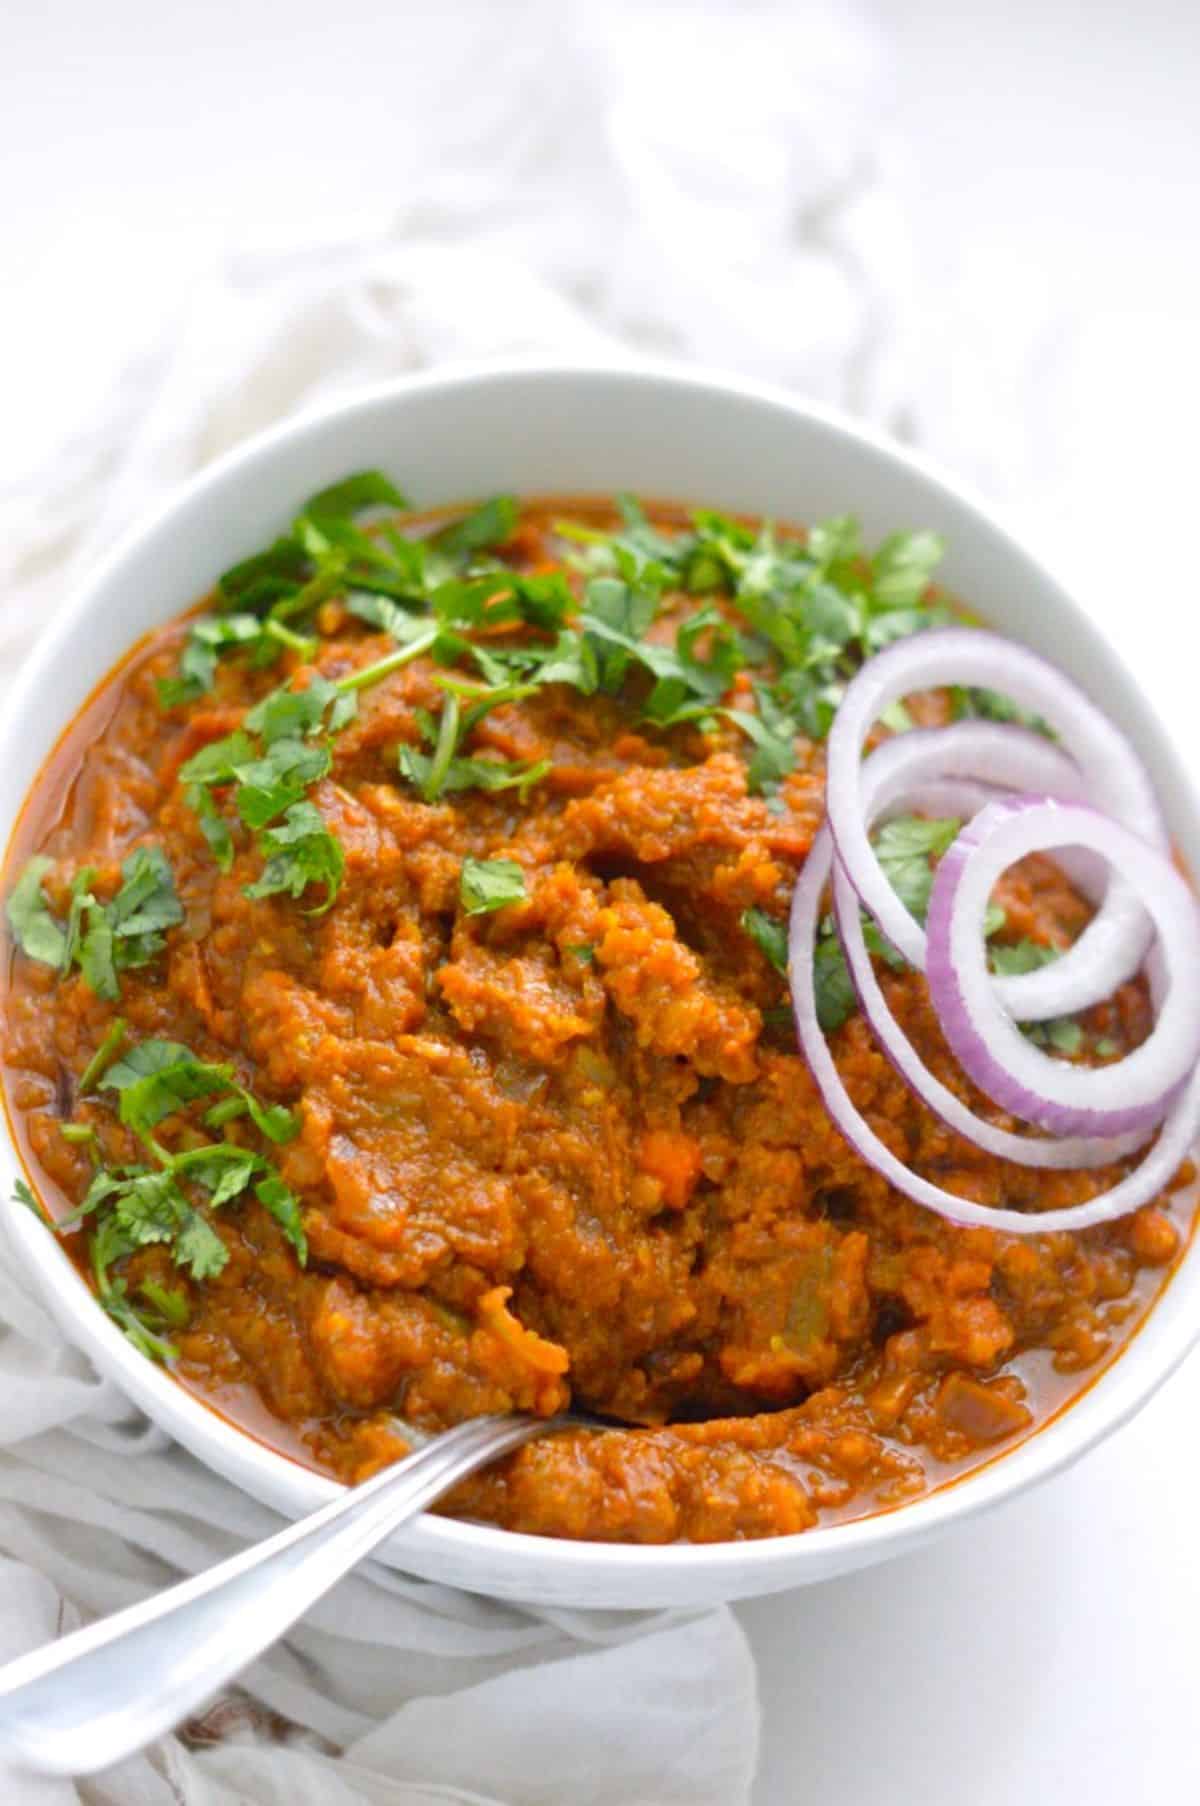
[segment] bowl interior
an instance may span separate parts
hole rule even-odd
[[[1060,662],[1131,736],[1153,774],[1181,854],[1200,870],[1200,819],[1188,778],[1146,702],[1086,616],[976,501],[907,453],[831,415],[769,391],[667,371],[511,367],[453,372],[398,385],[279,429],[227,457],[188,486],[153,521],[138,528],[55,618],[11,696],[0,734],[0,819],[7,833],[60,730],[134,639],[205,593],[219,571],[284,527],[299,500],[352,469],[378,465],[392,473],[418,505],[449,503],[495,492],[611,493],[619,490],[802,521],[852,510],[871,539],[900,527],[933,527],[948,540],[944,579],[996,626]],[[1071,1459],[1136,1409],[1184,1354],[1200,1321],[1200,1262],[1193,1251],[1123,1356],[1076,1404],[1020,1447],[956,1485],[884,1516],[762,1543],[652,1549],[555,1542],[437,1518],[424,1519],[389,1545],[389,1557],[412,1572],[504,1597],[607,1608],[698,1604],[820,1579],[912,1546],[952,1521],[1006,1497]],[[93,1303],[62,1251],[27,1212],[7,1203],[10,1233],[63,1327],[137,1402],[210,1466],[291,1515],[313,1508],[337,1488],[230,1427],[134,1352]],[[13,1150],[3,1147],[5,1198],[18,1171]]]

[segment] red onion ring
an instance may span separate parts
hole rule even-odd
[[[1112,817],[1165,852],[1169,845],[1150,780],[1128,741],[1071,681],[1030,650],[976,628],[950,628],[925,632],[899,642],[869,660],[851,682],[840,705],[828,740],[826,809],[840,859],[855,890],[884,933],[913,966],[925,970],[925,934],[892,889],[868,840],[861,804],[861,756],[867,734],[889,704],[917,690],[958,683],[994,688],[1048,720],[1071,753],[1081,775],[1083,793],[1103,800]],[[1098,913],[1074,947],[1051,966],[995,982],[1013,1019],[1037,1021],[1090,1007],[1140,969],[1151,939],[1150,922],[1130,883],[1114,874]],[[955,775],[987,776],[948,765]],[[1047,790],[1037,783],[1020,786],[1032,790]]]
[[[877,1042],[907,1085],[951,1128],[994,1156],[1039,1169],[1072,1170],[1107,1165],[1137,1150],[1153,1133],[1150,1125],[1120,1137],[1029,1138],[1003,1129],[978,1116],[928,1069],[893,1015],[878,980],[863,934],[858,897],[840,864],[833,861],[834,908],[839,937],[853,984]],[[951,729],[923,735],[906,735],[879,746],[862,764],[863,815],[868,832],[882,815],[901,804],[909,810],[923,791],[896,794],[905,777],[921,782],[926,761],[938,761],[945,738],[958,732]],[[936,804],[947,814],[974,814],[996,794],[969,781],[942,780]],[[1047,775],[1056,761],[1070,765],[1047,741],[1040,744],[1054,757],[1045,761]]]
[[[899,1192],[951,1221],[1024,1235],[1080,1230],[1124,1216],[1157,1196],[1174,1176],[1200,1132],[1200,1065],[1173,1102],[1156,1142],[1136,1169],[1107,1191],[1082,1204],[1040,1213],[1029,1213],[974,1203],[959,1197],[913,1172],[884,1144],[851,1099],[832,1056],[817,1016],[813,962],[822,897],[833,863],[833,840],[828,826],[819,832],[794,889],[789,930],[789,974],[799,1042],[828,1112],[851,1146]]]
[[[999,1106],[1055,1134],[1116,1134],[1150,1126],[1162,1119],[1171,1098],[1200,1058],[1200,914],[1194,896],[1169,860],[1118,823],[1088,807],[1040,797],[992,802],[962,831],[941,861],[933,882],[927,921],[927,980],[946,1038],[965,1071]],[[1081,846],[1103,855],[1112,869],[1132,873],[1158,934],[1169,982],[1155,1026],[1147,1040],[1115,1065],[1099,1068],[1078,1067],[1050,1057],[1024,1037],[998,1000],[987,966],[982,921],[993,886],[1003,871],[1021,857],[1064,845]],[[1088,991],[1108,995],[1119,980],[1093,967]],[[1103,953],[1085,947],[1087,930],[1074,947],[1082,972]]]

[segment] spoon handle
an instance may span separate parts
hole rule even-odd
[[[33,1772],[60,1776],[89,1774],[110,1766],[164,1733],[208,1700],[281,1635],[326,1591],[385,1538],[467,1475],[555,1425],[555,1421],[509,1414],[471,1419],[438,1436],[422,1448],[275,1535],[200,1574],[0,1668],[0,1751]]]

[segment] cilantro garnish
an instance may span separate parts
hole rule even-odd
[[[523,869],[516,861],[502,859],[482,860],[469,857],[463,860],[460,877],[460,899],[466,913],[472,915],[492,912],[512,903],[525,900],[527,894]]]
[[[875,609],[884,612],[900,609],[913,609],[920,603],[944,554],[944,543],[938,534],[928,531],[893,533],[881,543],[871,560],[871,595]]]
[[[369,531],[361,519],[367,513],[404,511],[409,503],[387,475],[374,470],[356,473],[324,489],[303,505],[289,533],[225,571],[216,584],[219,612],[192,622],[176,675],[159,681],[159,700],[166,709],[193,700],[213,687],[219,657],[230,650],[247,650],[254,665],[269,665],[285,647],[309,660],[317,644],[286,626],[335,596],[344,596],[353,613],[395,632],[407,606],[428,609],[432,600],[445,593],[484,552],[508,538],[518,517],[514,498],[498,496],[424,540],[407,539],[385,518]],[[555,580],[515,579],[526,588],[527,611],[517,617],[534,621],[541,587],[548,596],[557,591]]]
[[[325,896],[310,912],[315,915],[323,914],[332,906],[341,884],[345,862],[342,846],[328,830],[318,809],[310,801],[300,801],[288,807],[282,821],[264,829],[257,843],[266,860],[263,872],[258,880],[246,887],[245,893],[251,900],[283,893],[297,900],[312,886],[324,886]]]
[[[831,922],[823,924],[814,949],[814,982],[817,1018],[821,1027],[827,1034],[840,1027],[854,1012],[857,1005],[857,994],[838,938]]]
[[[35,856],[27,862],[8,900],[7,917],[16,940],[28,957],[61,970],[65,961],[66,935],[52,915],[42,889],[42,878],[53,868],[53,861],[44,856]]]
[[[122,886],[108,903],[99,902],[92,889],[96,875],[92,867],[82,868],[72,882],[65,925],[54,919],[41,884],[54,862],[41,855],[26,864],[8,901],[7,917],[19,945],[28,956],[65,974],[77,967],[93,992],[110,1001],[119,996],[119,972],[148,964],[165,949],[165,930],[181,923],[184,917],[167,860],[158,846],[139,846],[122,862]]]
[[[788,969],[788,931],[785,923],[769,915],[762,908],[752,907],[742,912],[741,921],[743,927],[778,973],[786,978]]]
[[[229,1065],[199,1061],[183,1044],[162,1040],[148,1040],[137,1045],[107,1068],[99,1088],[118,1092],[120,1120],[145,1141],[164,1118],[181,1110],[200,1098],[216,1095],[236,1095],[261,1133],[275,1143],[291,1141],[300,1130],[296,1117],[281,1106],[263,1106],[237,1080]]]
[[[13,1190],[14,1201],[22,1204],[36,1216],[44,1220],[45,1214],[40,1202],[26,1181],[22,1178],[17,1178],[14,1183]]]
[[[1001,976],[1023,975],[1041,968],[1058,959],[1060,950],[1056,947],[1024,938],[1014,943],[992,945],[990,952],[990,963],[992,971]]]
[[[315,651],[315,642],[304,642],[280,626],[274,631],[253,613],[232,613],[222,616],[205,616],[191,623],[175,676],[158,680],[157,691],[160,706],[168,709],[196,699],[213,688],[219,658],[222,652],[238,648],[252,648],[254,664],[269,665],[289,641],[294,648],[311,646]]]
[[[119,1121],[139,1138],[150,1160],[110,1166],[99,1164],[94,1124],[63,1123],[64,1139],[88,1148],[96,1165],[80,1205],[54,1228],[85,1234],[98,1301],[137,1348],[151,1358],[166,1362],[177,1355],[168,1333],[186,1326],[190,1313],[188,1294],[148,1277],[138,1282],[136,1304],[126,1279],[112,1270],[141,1249],[162,1244],[179,1272],[198,1282],[218,1276],[228,1262],[228,1250],[211,1222],[211,1213],[252,1192],[279,1224],[303,1266],[308,1256],[299,1203],[265,1154],[229,1140],[197,1141],[195,1125],[187,1123],[187,1145],[174,1152],[155,1133],[172,1117],[184,1117],[194,1103],[217,1095],[224,1100],[203,1119],[209,1127],[223,1126],[235,1113],[247,1116],[269,1144],[290,1141],[300,1131],[297,1117],[282,1105],[261,1103],[227,1065],[200,1060],[183,1044],[157,1040],[139,1043],[118,1059],[113,1057],[126,1030],[117,1022],[80,1080],[80,1094],[88,1092],[102,1068],[99,1090],[116,1092]],[[17,1197],[45,1216],[29,1187],[18,1181]]]
[[[736,725],[755,745],[746,774],[751,791],[771,795],[796,765],[795,742],[797,729],[795,721],[764,684],[752,686],[758,712],[735,709],[724,710],[726,718]]]
[[[327,741],[314,737],[343,724],[354,699],[337,685],[316,674],[302,690],[284,686],[272,692],[248,712],[241,728],[204,747],[181,767],[179,775],[188,801],[221,868],[228,871],[235,855],[232,831],[213,794],[231,790],[238,819],[253,832],[265,866],[260,878],[245,889],[255,899],[283,892],[297,899],[312,885],[324,886],[325,894],[315,913],[324,913],[335,900],[344,871],[344,852],[305,793],[331,769],[332,757]]]
[[[1024,938],[1014,943],[992,945],[989,949],[989,961],[992,971],[1003,976],[1024,975],[1052,963],[1061,956],[1061,948]],[[1084,1043],[1084,1029],[1074,1017],[1060,1017],[1019,1024],[1023,1034],[1037,1046],[1070,1055],[1076,1054]],[[1103,1042],[1097,1042],[1096,1052],[1104,1058],[1105,1048]]]
[[[511,684],[484,689],[443,678],[439,682],[447,697],[436,721],[425,713],[420,719],[427,751],[402,744],[398,750],[398,765],[403,776],[418,789],[426,802],[434,802],[444,794],[476,789],[498,791],[516,788],[523,794],[551,769],[549,761],[517,762],[493,756],[463,757],[459,753],[477,726],[492,709],[527,696],[535,686],[528,684]]]
[[[880,865],[897,895],[917,920],[924,922],[932,887],[935,863],[948,849],[961,830],[962,822],[958,818],[935,819],[908,816],[893,818],[880,829],[873,842]]]

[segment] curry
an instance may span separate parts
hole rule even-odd
[[[68,733],[33,791],[9,863],[13,942],[3,1014],[7,1105],[35,1190],[118,1323],[188,1389],[293,1456],[351,1481],[403,1453],[409,1438],[484,1411],[587,1409],[614,1426],[555,1433],[459,1488],[446,1510],[541,1535],[653,1543],[778,1535],[899,1504],[1009,1447],[1070,1399],[1121,1349],[1179,1254],[1189,1215],[1185,1184],[1124,1220],[1080,1233],[1016,1236],[950,1224],[894,1192],[833,1127],[794,1038],[780,948],[790,892],[823,817],[824,738],[845,673],[882,638],[948,615],[921,535],[868,557],[845,522],[789,536],[714,517],[555,499],[437,518],[405,514],[383,481],[309,508],[303,529],[226,575],[215,601],[142,641]],[[875,1046],[831,943],[817,945],[822,1020],[853,1101],[908,1164],[971,1200],[1039,1211],[1089,1198],[1111,1172],[1032,1172],[979,1151],[918,1102]],[[993,898],[996,957],[1018,970],[1076,939],[1092,908],[1049,858],[1035,855],[1007,873]],[[932,1070],[983,1116],[1006,1120],[965,1078],[942,1040],[923,978],[881,944],[875,961],[890,1008]],[[1079,1018],[1044,1030],[1063,1058],[1102,1063],[1146,1037],[1151,1005],[1140,978]],[[813,563],[803,663],[765,626],[760,599]],[[896,883],[927,892],[938,836],[922,821],[890,824]],[[938,692],[912,700],[884,733],[996,702]]]

